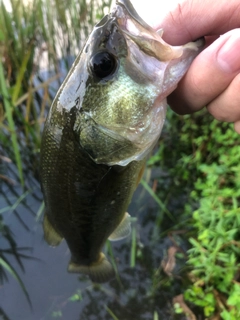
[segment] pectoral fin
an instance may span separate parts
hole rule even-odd
[[[118,226],[111,235],[110,235],[108,239],[112,241],[115,241],[120,240],[130,235],[131,231],[131,228],[130,215],[126,212],[123,219],[122,220]]]
[[[53,227],[51,223],[50,223],[46,214],[45,212],[43,223],[44,234],[44,238],[47,243],[52,246],[56,246],[59,245],[63,238],[59,235]]]
[[[136,183],[136,187],[137,187],[141,180],[144,173],[145,168],[145,164],[144,164],[139,172]]]

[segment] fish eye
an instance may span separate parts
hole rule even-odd
[[[97,53],[91,58],[90,63],[90,68],[93,74],[94,75],[98,78],[102,79],[108,77],[108,76],[113,74],[117,67],[117,60],[114,55],[111,54],[103,51],[104,52],[99,52]]]

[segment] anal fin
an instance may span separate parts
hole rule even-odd
[[[43,224],[44,234],[44,238],[47,243],[52,246],[56,246],[59,245],[63,238],[58,234],[52,225],[49,221],[48,217],[47,216],[45,212],[44,217]]]
[[[108,239],[112,241],[115,241],[120,240],[130,235],[131,231],[131,226],[130,215],[126,212],[123,219],[122,220],[118,226],[114,231],[109,237]]]

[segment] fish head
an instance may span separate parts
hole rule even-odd
[[[171,46],[162,39],[162,31],[156,31],[147,24],[137,13],[129,0],[118,0],[111,13],[105,16],[95,27],[81,53],[72,68],[70,74],[64,82],[59,101],[61,108],[74,108],[76,115],[76,120],[73,128],[79,140],[81,146],[97,164],[126,166],[132,161],[141,161],[148,155],[158,140],[164,123],[166,111],[166,97],[176,88],[177,84],[186,72],[194,58],[202,49],[204,41],[200,39],[182,46]]]

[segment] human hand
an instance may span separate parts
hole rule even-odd
[[[230,122],[234,122],[235,130],[240,134],[240,5],[239,0],[184,0],[168,13],[160,24],[154,26],[155,29],[164,28],[163,39],[173,45],[180,45],[197,39],[203,36],[206,38],[206,47],[196,58],[185,76],[179,84],[177,89],[168,97],[168,103],[174,111],[180,114],[191,113],[201,109],[206,106],[209,112],[218,120]]]

